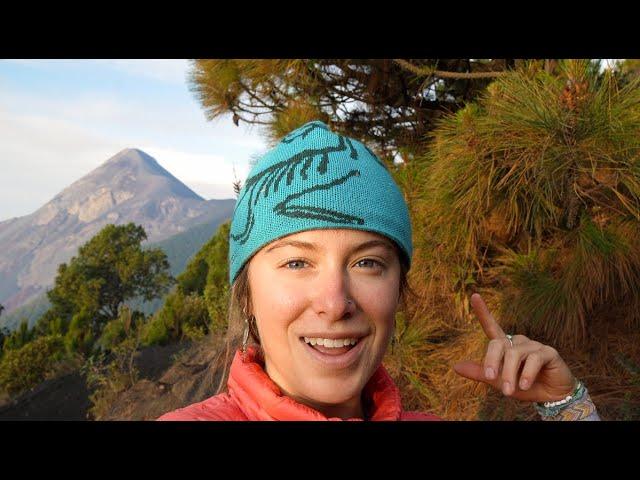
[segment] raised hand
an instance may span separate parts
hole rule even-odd
[[[557,351],[552,347],[530,339],[523,335],[516,335],[512,337],[513,346],[489,310],[479,294],[472,294],[471,305],[489,341],[483,364],[470,360],[459,362],[454,365],[454,370],[460,375],[473,380],[487,383],[504,394],[522,401],[537,402],[558,401],[573,393],[576,381],[570,370]]]

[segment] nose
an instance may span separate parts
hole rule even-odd
[[[352,294],[350,286],[350,280],[347,272],[339,266],[325,268],[316,278],[317,282],[314,286],[313,306],[317,315],[329,321],[336,321],[350,318],[356,310],[355,302],[352,298]]]

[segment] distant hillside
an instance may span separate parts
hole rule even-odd
[[[144,248],[161,248],[167,255],[170,265],[171,274],[175,277],[184,270],[189,260],[215,233],[218,228],[227,218],[218,219],[212,218],[209,222],[194,226],[188,230],[161,241],[146,244]],[[50,306],[46,293],[43,292],[30,302],[8,314],[0,316],[0,328],[5,327],[11,330],[16,329],[24,318],[28,320],[29,326],[33,326],[37,320]],[[129,303],[132,308],[141,310],[147,315],[155,312],[163,304],[163,299],[157,299],[151,302],[134,301]]]
[[[0,222],[0,302],[5,308],[4,314],[8,314],[42,294],[52,285],[59,264],[66,262],[76,253],[79,246],[85,243],[107,224],[124,224],[131,222],[144,226],[150,242],[157,242],[187,231],[191,227],[231,217],[236,199],[205,200],[187,187],[159,164],[154,158],[137,149],[125,149],[109,159],[97,168],[72,184],[35,212],[29,215]]]
[[[184,271],[188,262],[215,233],[220,225],[229,219],[225,218],[220,221],[208,223],[196,226],[185,232],[154,244],[150,244],[148,248],[153,247],[158,247],[163,249],[167,255],[171,268],[170,267],[171,274],[175,277]],[[165,299],[161,298],[150,302],[130,302],[132,308],[139,309],[147,315],[154,313],[163,303]]]

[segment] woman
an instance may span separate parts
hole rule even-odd
[[[161,416],[160,420],[440,420],[433,414],[403,411],[399,390],[381,363],[394,331],[395,314],[404,299],[412,254],[411,227],[408,209],[403,196],[386,167],[362,142],[331,132],[326,124],[314,120],[288,134],[253,167],[241,191],[232,218],[229,241],[229,276],[232,292],[228,335],[232,342],[238,331],[234,313],[240,304],[244,326],[242,348],[236,348],[227,383],[228,391]],[[599,419],[584,386],[576,380],[556,350],[520,335],[510,336],[503,332],[478,294],[472,296],[471,303],[490,342],[483,364],[466,360],[453,367],[462,376],[489,384],[514,398],[534,403],[543,419],[566,420]],[[247,344],[250,333],[255,344]]]

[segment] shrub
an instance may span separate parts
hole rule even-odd
[[[56,363],[65,357],[63,338],[59,335],[40,337],[25,345],[19,349],[6,351],[0,363],[0,387],[10,394],[16,394],[31,388],[46,379],[47,375],[53,371]]]
[[[99,421],[106,413],[119,394],[132,386],[138,379],[138,371],[133,362],[139,343],[139,338],[135,336],[127,338],[114,347],[109,357],[103,352],[96,356],[89,357],[81,369],[85,377],[88,387],[93,390],[89,395],[89,399],[92,405],[89,410],[90,416]]]
[[[217,333],[222,331],[226,328],[227,322],[227,317],[226,313],[228,308],[230,292],[230,289],[227,283],[219,284],[211,283],[206,286],[204,293],[204,298],[210,319],[210,330]]]
[[[77,352],[83,355],[89,354],[93,346],[94,341],[93,328],[93,318],[91,312],[84,310],[73,315],[67,331],[64,337],[64,342],[65,348],[68,353]]]
[[[2,350],[17,350],[21,348],[32,340],[34,336],[34,330],[28,328],[28,319],[23,319],[20,324],[19,328],[10,333],[8,331],[3,341]]]
[[[181,340],[189,335],[199,335],[196,331],[200,331],[203,335],[209,332],[209,317],[206,304],[202,297],[194,293],[186,296],[179,291],[174,291],[167,299],[161,310],[155,314],[145,328],[142,338],[142,344],[147,346],[158,343],[162,344]]]
[[[120,309],[118,317],[107,325],[103,331],[102,335],[96,344],[102,351],[87,359],[81,370],[85,376],[88,387],[94,389],[88,397],[92,404],[89,412],[96,420],[104,416],[116,397],[123,391],[131,387],[138,379],[138,371],[134,364],[143,329],[144,315],[138,311],[133,311],[126,305]]]
[[[192,341],[196,341],[200,340],[206,336],[207,332],[205,326],[198,326],[187,324],[183,324],[183,336],[188,339]]]
[[[102,351],[110,351],[127,339],[135,334],[140,327],[144,322],[144,313],[137,311],[133,311],[126,305],[120,308],[119,317],[107,323],[102,331],[101,335],[95,345]]]
[[[150,321],[144,326],[141,343],[145,346],[154,345],[162,345],[167,344],[170,340],[170,334],[167,327],[158,314],[152,316]]]

